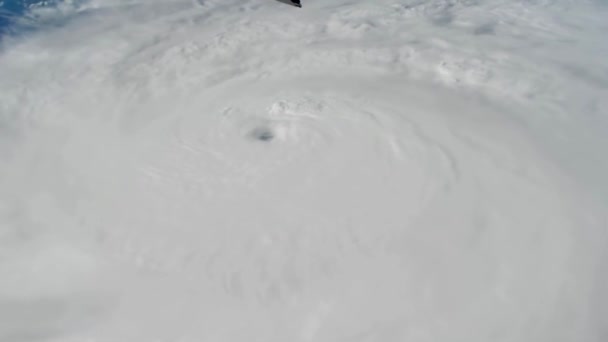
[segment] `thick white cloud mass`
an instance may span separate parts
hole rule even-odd
[[[608,340],[608,234],[608,7],[605,1],[531,0],[376,0],[372,1],[308,0],[301,10],[273,0],[187,0],[143,1],[98,0],[36,11],[40,24],[21,37],[4,39],[0,54],[0,341],[107,342],[287,342],[604,342]]]

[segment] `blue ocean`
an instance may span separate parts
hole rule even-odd
[[[26,18],[30,21],[35,21],[35,18],[29,15],[31,9],[39,7],[54,6],[61,1],[59,0],[0,0],[0,37],[10,34],[19,34],[19,29],[16,24],[18,20]]]

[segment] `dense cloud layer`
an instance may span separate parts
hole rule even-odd
[[[97,0],[38,9],[18,26],[28,33],[3,38],[0,61],[0,341],[252,341],[433,341],[602,342],[608,338],[606,317],[608,200],[606,147],[608,143],[607,7],[598,1],[374,1],[308,0],[300,10],[272,0],[124,1]]]

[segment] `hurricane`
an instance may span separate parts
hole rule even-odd
[[[608,153],[608,5],[600,0],[302,0],[301,9],[284,0],[108,0],[23,2],[0,0],[0,341],[5,342],[288,342],[602,342],[608,340]]]

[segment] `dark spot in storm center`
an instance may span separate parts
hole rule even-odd
[[[267,127],[259,127],[250,132],[250,136],[257,141],[268,142],[272,141],[275,137],[275,135],[271,128]]]

